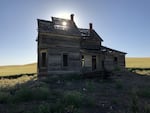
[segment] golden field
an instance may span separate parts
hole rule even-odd
[[[36,63],[32,63],[32,64],[23,65],[19,65],[5,66],[0,66],[0,76],[12,75],[21,74],[32,73],[36,73],[37,71],[37,67],[36,69],[37,64]],[[150,57],[148,58],[126,58],[126,67],[129,68],[150,68]]]
[[[32,64],[23,65],[19,65],[5,66],[0,66],[0,76],[13,75],[20,74],[35,73],[36,73],[36,69],[37,71],[36,67],[36,63],[32,63]]]
[[[126,67],[129,68],[150,68],[150,57],[145,57],[147,58],[126,58]]]

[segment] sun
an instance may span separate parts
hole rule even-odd
[[[62,24],[64,26],[68,25],[67,24],[67,22],[63,21]]]

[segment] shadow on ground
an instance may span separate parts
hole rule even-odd
[[[84,77],[80,75],[63,75],[65,76],[52,75],[48,77],[42,77],[38,80],[36,75],[32,76],[21,77],[16,79],[5,79],[1,80],[0,97],[0,113],[94,113],[100,113],[98,112],[105,113],[150,113],[150,76],[140,75],[132,72],[126,71],[114,71],[108,79],[104,79],[98,76],[96,77]]]

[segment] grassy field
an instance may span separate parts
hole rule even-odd
[[[55,75],[39,79],[35,76],[25,76],[15,79],[9,80],[11,79],[0,79],[0,113],[100,113],[98,112],[107,113],[150,113],[150,76],[141,76],[134,73],[128,72],[115,72],[113,76],[108,79],[103,79],[96,77],[91,79],[85,78],[83,79],[81,76],[77,75],[61,76]]]
[[[56,75],[44,77],[38,79],[36,74],[32,76],[25,75],[21,77],[13,79],[5,79],[7,78],[0,79],[0,113],[97,113],[101,112],[106,113],[150,113],[150,76],[149,70],[143,70],[139,72],[142,76],[136,73],[131,72],[127,71],[123,72],[119,71],[114,71],[112,76],[109,77],[109,79],[103,79],[100,77],[91,78],[91,79],[83,77],[79,75],[60,76]],[[36,73],[36,64],[27,64],[29,65],[15,66],[0,66],[0,75],[11,75],[29,73]],[[127,58],[126,61],[127,67],[139,67],[144,68],[148,67],[148,59],[131,58]],[[145,65],[141,65],[144,63],[145,61]],[[135,72],[140,70],[136,70]]]
[[[126,58],[126,67],[129,68],[150,68],[150,58]]]
[[[0,66],[0,76],[14,75],[19,74],[34,73],[36,73],[37,68],[36,70],[37,66],[36,68],[36,63],[32,63],[34,64],[21,65],[7,66]]]

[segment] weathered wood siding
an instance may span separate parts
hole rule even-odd
[[[102,57],[104,57],[104,67],[106,70],[110,70],[123,69],[125,68],[125,55],[118,53],[112,53],[110,54],[106,54]],[[117,59],[117,61],[114,60]]]
[[[58,35],[60,36],[47,34],[43,34],[41,35],[40,36],[40,40],[39,48],[41,48],[41,50],[46,48],[47,50],[47,68],[47,72],[49,73],[58,72],[56,73],[68,72],[75,72],[79,73],[81,69],[80,52],[80,37],[70,36],[64,36]],[[67,54],[68,56],[68,66],[64,67],[63,64],[63,54]],[[39,69],[42,71],[42,68]]]
[[[54,54],[50,53],[48,55],[48,71],[53,71],[58,70],[58,71],[62,69],[61,66],[62,68],[61,64],[62,66],[62,62],[61,53],[52,53]]]
[[[115,68],[114,63],[114,56],[110,55],[112,54],[108,54],[104,56],[104,68],[107,70],[113,70]]]
[[[125,69],[125,55],[118,55],[118,65],[121,69]]]
[[[98,54],[97,57],[97,70],[99,71],[103,70],[102,61],[103,63],[103,55],[102,54]]]
[[[81,48],[94,49],[99,49],[100,47],[100,42],[96,40],[82,40],[81,43]]]
[[[88,39],[82,39],[81,42],[81,48],[94,49],[99,49],[101,45],[101,43],[98,39],[92,38]]]
[[[102,66],[102,64],[103,56],[99,54],[90,54],[86,53],[85,55],[85,53],[81,53],[84,57],[84,66],[82,67],[82,71],[83,73],[87,72],[91,72],[92,70],[92,56],[96,56],[96,69],[93,71],[99,71],[103,69]]]

